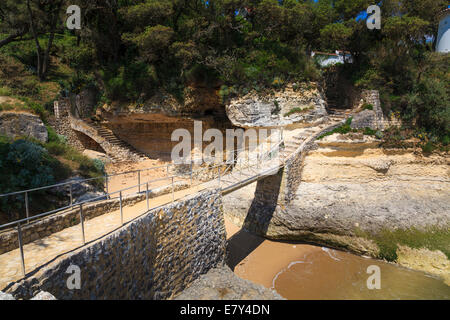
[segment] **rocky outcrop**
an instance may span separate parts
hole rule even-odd
[[[267,127],[279,127],[302,122],[311,123],[319,120],[327,115],[325,98],[323,93],[316,84],[310,84],[310,87],[302,86],[294,90],[293,85],[289,86],[283,90],[277,91],[271,95],[259,95],[254,93],[250,93],[244,96],[232,99],[226,107],[228,117],[234,125],[244,128]]]
[[[133,116],[151,115],[167,117],[201,117],[207,115],[225,115],[224,109],[217,92],[218,88],[199,85],[192,85],[185,88],[183,93],[184,99],[182,102],[171,94],[161,89],[149,99],[140,103],[133,104],[116,101],[110,104],[106,104],[97,110],[98,116],[103,119],[108,119],[124,115],[129,116]]]
[[[191,285],[175,298],[175,300],[285,300],[276,291],[267,289],[265,287],[240,278],[233,273],[229,267],[225,266],[221,266],[210,270],[207,274],[202,276],[191,284]]]
[[[448,286],[450,286],[450,261],[447,257],[442,251],[438,250],[431,251],[431,250],[424,248],[416,249],[405,246],[400,246],[397,250],[397,257],[398,255],[397,263],[403,266],[411,269],[418,270],[428,273],[437,275],[441,277]]]
[[[30,137],[45,143],[48,141],[48,133],[46,128],[39,116],[30,113],[24,112],[10,112],[0,112],[0,135],[4,135],[12,138],[21,137]]]
[[[449,162],[447,158],[437,156],[425,157],[406,151],[385,151],[370,144],[351,144],[348,149],[341,145],[327,145],[326,141],[321,141],[317,150],[310,151],[305,160],[301,175],[301,181],[290,204],[279,201],[263,210],[255,202],[255,191],[259,192],[255,184],[239,190],[225,198],[224,206],[225,212],[249,230],[261,235],[275,239],[311,241],[331,246],[345,248],[359,253],[377,255],[377,247],[370,241],[358,238],[358,231],[374,233],[384,229],[407,229],[412,227],[423,229],[431,226],[444,228],[450,224],[450,181],[448,169]]]

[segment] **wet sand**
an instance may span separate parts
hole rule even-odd
[[[289,300],[334,299],[343,300],[376,299],[450,299],[450,288],[441,280],[424,273],[410,270],[388,263],[314,245],[276,242],[270,241],[241,230],[229,220],[225,218],[229,247],[228,264],[234,271],[240,277],[276,290],[281,295]],[[367,281],[371,275],[367,271],[369,266],[379,266],[381,273],[381,290],[368,290]]]
[[[240,230],[240,228],[233,224],[229,219],[225,219],[227,233],[229,253],[228,259],[228,263],[231,269],[239,276],[243,278],[263,285],[268,288],[272,288],[274,276],[298,257],[307,254],[315,252],[322,251],[321,247],[304,244],[292,244],[270,241],[265,239]]]

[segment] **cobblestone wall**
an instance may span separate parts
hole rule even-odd
[[[54,128],[57,133],[66,137],[67,143],[79,151],[84,151],[85,149],[83,143],[79,139],[75,131],[73,131],[71,127],[69,118],[70,112],[70,103],[71,103],[69,98],[61,98],[57,101],[55,101],[55,118],[50,121],[50,125]]]
[[[58,299],[165,299],[173,297],[181,292],[201,275],[224,262],[226,251],[226,238],[221,195],[217,190],[204,192],[169,205],[156,209],[128,224],[119,230],[98,241],[61,257],[20,282],[12,285],[6,292],[12,294],[17,298],[29,298],[41,290],[50,292]],[[81,289],[67,289],[67,281],[70,275],[65,273],[72,264],[81,268]]]

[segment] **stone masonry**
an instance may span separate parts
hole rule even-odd
[[[381,108],[381,104],[378,90],[363,90],[361,94],[361,99],[358,108],[362,107],[363,103],[369,104],[373,106],[373,110],[364,110],[354,115],[353,120],[351,126],[352,129],[363,129],[367,127],[376,130],[384,130],[386,126],[386,122],[384,118],[383,112]]]
[[[176,296],[201,275],[224,263],[226,252],[226,236],[222,205],[222,198],[217,189],[197,194],[174,203],[151,210],[145,215],[127,224],[122,228],[89,245],[64,255],[17,283],[10,285],[6,292],[12,294],[15,298],[28,299],[40,291],[50,292],[58,299],[167,299]],[[68,290],[67,281],[69,276],[66,272],[70,265],[80,266],[81,272],[81,290]]]

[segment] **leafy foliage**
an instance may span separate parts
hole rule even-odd
[[[0,140],[0,194],[35,188],[56,183],[59,179],[63,179],[68,177],[71,171],[68,167],[62,164],[48,153],[47,150],[38,144],[31,141],[20,139],[15,141],[11,141],[3,136]],[[24,204],[24,195],[11,196],[13,197],[2,198],[0,203],[1,207],[1,211],[6,213],[9,218],[17,218],[17,210],[23,208]],[[38,200],[41,194],[37,191],[29,195],[30,204]]]

